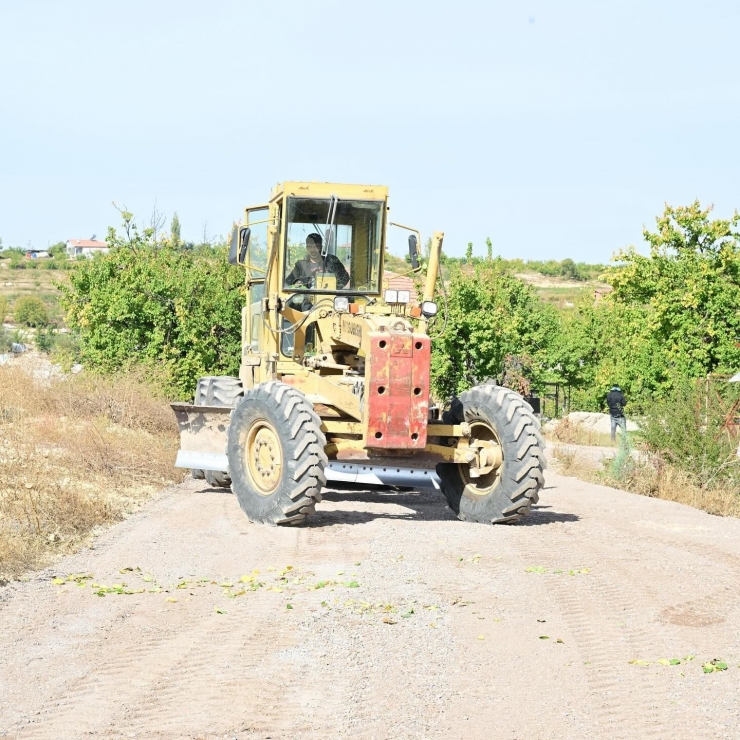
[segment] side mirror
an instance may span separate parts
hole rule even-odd
[[[233,265],[243,264],[245,262],[251,231],[248,227],[240,226],[234,226],[232,233],[228,258],[228,262]]]
[[[412,234],[408,236],[409,254],[412,267],[415,270],[419,268],[419,264],[417,248],[417,239],[416,235]]]

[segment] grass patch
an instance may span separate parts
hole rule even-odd
[[[26,571],[46,565],[57,555],[74,551],[96,527],[117,522],[136,509],[160,488],[181,479],[181,473],[172,467],[178,445],[177,427],[168,405],[148,385],[135,377],[107,378],[79,376],[41,386],[20,368],[0,367],[0,578],[14,578]]]
[[[566,417],[559,421],[556,427],[552,431],[546,432],[546,437],[552,441],[570,445],[578,445],[612,447],[616,448],[621,438],[621,428],[617,432],[617,442],[612,442],[610,435],[598,432],[582,425],[573,423]]]
[[[733,482],[725,480],[715,480],[705,485],[699,484],[695,476],[666,461],[662,456],[642,451],[633,456],[629,443],[615,451],[615,457],[599,461],[586,455],[582,450],[567,445],[557,444],[553,447],[557,473],[582,480],[625,490],[642,495],[684,504],[718,516],[740,516],[740,492]]]

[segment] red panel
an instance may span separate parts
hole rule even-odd
[[[428,337],[404,332],[375,332],[370,334],[370,351],[364,402],[367,406],[367,446],[372,448],[423,449],[426,445],[430,386],[430,341]]]

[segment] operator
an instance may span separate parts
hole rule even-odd
[[[309,288],[316,284],[315,279],[317,275],[329,273],[335,276],[338,291],[349,286],[350,277],[341,261],[334,255],[328,254],[323,258],[321,253],[323,240],[319,233],[310,233],[306,239],[307,257],[297,262],[292,271],[286,278],[286,285],[293,285],[300,282]]]
[[[626,433],[626,419],[624,413],[624,407],[627,402],[620,386],[615,384],[611,388],[607,395],[607,403],[611,419],[611,438],[612,442],[616,442],[616,432],[617,426],[619,426],[623,437]]]

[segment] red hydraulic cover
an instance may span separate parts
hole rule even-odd
[[[364,401],[367,405],[367,446],[372,448],[421,449],[426,447],[430,384],[430,338],[423,335],[415,335],[408,332],[372,332],[370,336],[370,353],[368,359],[368,373]]]

